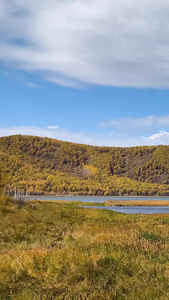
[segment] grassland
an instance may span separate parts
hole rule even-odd
[[[91,299],[116,299],[137,300],[153,299],[162,300],[169,299],[169,236],[168,232],[169,220],[169,215],[125,215],[111,211],[82,208],[75,203],[32,202],[18,209],[13,203],[0,207],[0,299],[21,300],[39,300],[66,299],[70,300]]]

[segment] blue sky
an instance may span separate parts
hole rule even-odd
[[[1,114],[0,123],[0,136],[15,134],[26,134],[44,136],[80,143],[97,145],[124,146],[169,144],[169,64],[168,49],[169,42],[164,24],[168,24],[168,1],[161,1],[143,0],[140,5],[133,0],[105,0],[104,6],[101,0],[83,1],[79,0],[59,1],[49,0],[35,1],[7,0],[0,4],[0,110]],[[4,21],[8,19],[8,24]]]

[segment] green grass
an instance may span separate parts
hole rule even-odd
[[[168,233],[169,215],[124,215],[112,211],[81,208],[78,203],[32,202],[20,209],[12,204],[0,207],[0,299],[23,300],[39,300],[66,299],[70,300],[91,299],[120,299],[141,300],[150,299],[169,299],[169,237]]]

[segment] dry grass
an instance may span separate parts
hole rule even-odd
[[[169,296],[169,236],[168,231],[169,215],[124,215],[112,211],[80,208],[76,204],[47,202],[37,202],[18,209],[11,204],[0,210],[0,299],[24,300],[59,299],[80,299],[103,299],[126,299],[131,300],[160,299],[167,300]]]
[[[169,201],[161,200],[126,200],[128,201],[124,200],[120,201],[121,200],[106,200],[105,202],[105,206],[169,206]]]

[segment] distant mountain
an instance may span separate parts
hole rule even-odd
[[[127,148],[113,147],[98,147],[59,141],[54,139],[29,136],[16,135],[14,136],[4,137],[0,138],[0,169],[4,171],[8,179],[9,184],[8,187],[12,192],[15,186],[21,189],[25,187],[30,193],[63,194],[100,195],[169,195],[169,146],[144,146]]]

